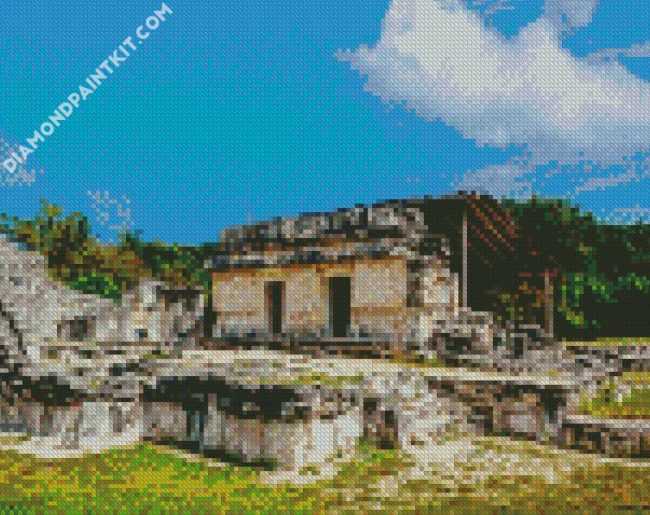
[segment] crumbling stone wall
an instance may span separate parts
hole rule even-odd
[[[609,456],[620,457],[637,457],[646,458],[650,457],[650,421],[644,420],[606,419],[588,416],[578,416],[574,415],[567,418],[562,429],[562,439],[560,443],[565,446],[585,451],[603,453]]]
[[[524,437],[528,439],[558,441],[564,422],[573,389],[568,385],[558,385],[531,379],[524,380],[513,376],[493,380],[433,377],[429,381],[430,388],[436,392],[439,397],[447,399],[461,407],[465,414],[467,422],[482,432]]]
[[[348,452],[353,449],[361,435],[361,415],[358,398],[353,390],[311,386],[254,387],[190,379],[191,388],[172,386],[151,390],[145,395],[143,429],[143,437],[156,441],[170,440],[197,448],[208,454],[222,455],[248,463],[272,463],[280,467],[293,469],[322,464],[337,452]]]
[[[36,360],[40,357],[39,347],[49,341],[63,340],[105,342],[170,341],[182,334],[191,332],[197,325],[197,320],[203,315],[203,300],[199,292],[192,292],[192,304],[185,299],[180,302],[165,302],[166,287],[162,283],[145,281],[134,291],[127,292],[120,303],[73,290],[48,278],[44,257],[37,253],[22,250],[4,238],[0,238],[0,315],[11,324],[11,333],[19,338],[29,359]]]
[[[406,334],[409,313],[406,308],[407,284],[406,260],[398,257],[373,260],[360,260],[326,265],[280,266],[248,270],[233,270],[214,274],[214,289],[213,304],[217,315],[216,334],[222,336],[232,336],[253,334],[269,336],[269,325],[265,304],[265,283],[269,281],[281,281],[285,283],[283,322],[283,333],[323,338],[330,337],[330,324],[328,278],[342,276],[351,277],[351,312],[350,335],[365,336],[375,335],[384,338]]]
[[[47,440],[53,448],[101,450],[117,445],[137,442],[142,436],[142,416],[140,406],[137,402],[121,402],[101,400],[71,401],[64,403],[50,403],[26,399],[13,399],[0,401],[0,428],[4,428],[8,432],[21,433],[40,440]]]

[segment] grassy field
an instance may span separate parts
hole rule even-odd
[[[368,512],[499,513],[505,511],[521,513],[608,513],[650,510],[650,468],[644,464],[606,462],[575,454],[571,456],[533,444],[497,439],[481,439],[472,443],[460,442],[458,458],[425,468],[412,456],[389,450],[378,450],[366,444],[360,444],[357,458],[345,464],[334,477],[303,485],[283,483],[271,484],[262,479],[265,472],[247,467],[222,464],[202,458],[184,457],[167,448],[141,445],[131,449],[112,451],[96,456],[54,461],[38,459],[6,451],[0,452],[0,513],[275,513]]]
[[[260,480],[261,471],[253,468],[219,463],[215,467],[208,459],[180,457],[170,449],[143,444],[131,449],[110,451],[100,455],[89,455],[82,458],[59,460],[44,460],[5,451],[0,454],[0,510],[9,513],[35,512],[78,513],[96,512],[125,513],[143,512],[152,513],[177,512],[197,513],[220,512],[245,513],[249,512],[268,513],[324,511],[328,506],[337,504],[339,491],[354,491],[356,484],[360,488],[387,471],[395,470],[402,464],[399,454],[393,451],[380,451],[369,448],[361,449],[359,461],[345,465],[334,479],[305,486],[286,484],[270,486]]]

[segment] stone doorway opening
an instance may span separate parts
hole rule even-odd
[[[269,333],[277,335],[282,333],[283,326],[284,294],[285,287],[283,281],[272,281],[265,284],[265,290],[266,309],[268,329]]]
[[[329,303],[330,327],[333,337],[344,337],[349,336],[351,319],[351,277],[331,277],[329,280]]]
[[[196,399],[192,399],[183,403],[183,410],[185,413],[185,440],[180,445],[190,450],[201,450],[203,445],[207,407],[206,403]]]

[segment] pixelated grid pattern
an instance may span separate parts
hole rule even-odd
[[[501,149],[502,164],[466,168],[445,183],[448,194],[426,194],[431,183],[409,157],[393,159],[390,135],[378,146],[386,167],[397,169],[386,181],[397,198],[289,216],[231,226],[207,243],[179,245],[146,238],[138,229],[138,198],[97,187],[99,170],[83,184],[90,217],[44,200],[34,216],[4,214],[0,220],[0,513],[153,512],[223,513],[418,512],[609,512],[650,510],[650,320],[645,316],[650,299],[650,246],[647,198],[609,206],[604,216],[593,215],[581,203],[585,195],[643,183],[648,177],[648,83],[623,67],[624,58],[647,57],[648,43],[594,50],[577,58],[562,46],[598,19],[600,1],[541,1],[538,16],[512,31],[507,20],[522,7],[516,0],[396,0],[386,3],[375,43],[330,51],[327,57],[361,76],[347,95],[358,105],[377,100],[388,119],[398,109],[422,123],[447,127],[481,151]],[[0,135],[0,186],[5,192],[36,187],[51,174],[37,169],[24,145]],[[118,46],[122,58],[109,59],[85,81],[96,102],[102,80],[142,64],[132,42],[144,43],[141,29]],[[141,25],[160,41],[187,5],[162,6]],[[275,190],[261,187],[284,177],[277,169],[268,177],[259,173],[260,198],[298,190],[290,179]],[[202,195],[199,174],[194,185],[175,190],[171,202],[186,207]],[[310,192],[314,206],[335,205],[345,196],[331,190]],[[332,164],[317,153],[328,146],[325,135],[311,147],[313,160]],[[247,51],[239,29],[240,62],[262,59]],[[293,133],[291,148],[271,138],[278,152],[290,153],[300,144]],[[264,67],[269,82],[292,81]],[[361,134],[365,125],[348,114],[342,116]],[[404,138],[416,153],[427,145]],[[261,90],[250,105],[266,105]],[[253,6],[240,8],[258,23]],[[334,123],[318,112],[321,127]],[[273,2],[284,15],[284,1]],[[241,109],[242,125],[251,121]]]

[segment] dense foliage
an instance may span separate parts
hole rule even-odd
[[[556,331],[557,335],[569,338],[592,338],[600,336],[650,336],[650,320],[644,316],[650,301],[650,225],[641,223],[626,225],[605,224],[584,213],[567,201],[534,198],[524,202],[503,202],[510,210],[519,232],[517,247],[511,266],[518,276],[506,289],[499,292],[498,309],[521,321],[543,321],[543,275],[546,270],[553,276]]]
[[[123,234],[118,243],[104,243],[91,233],[91,227],[87,218],[79,213],[64,214],[62,208],[42,200],[40,212],[33,220],[25,220],[3,214],[0,218],[0,230],[12,240],[19,242],[28,249],[42,253],[46,258],[50,274],[56,279],[82,291],[116,299],[125,291],[135,286],[141,278],[152,278],[183,286],[208,288],[209,276],[203,266],[209,246],[192,247],[166,244],[159,242],[145,242],[136,234]]]

